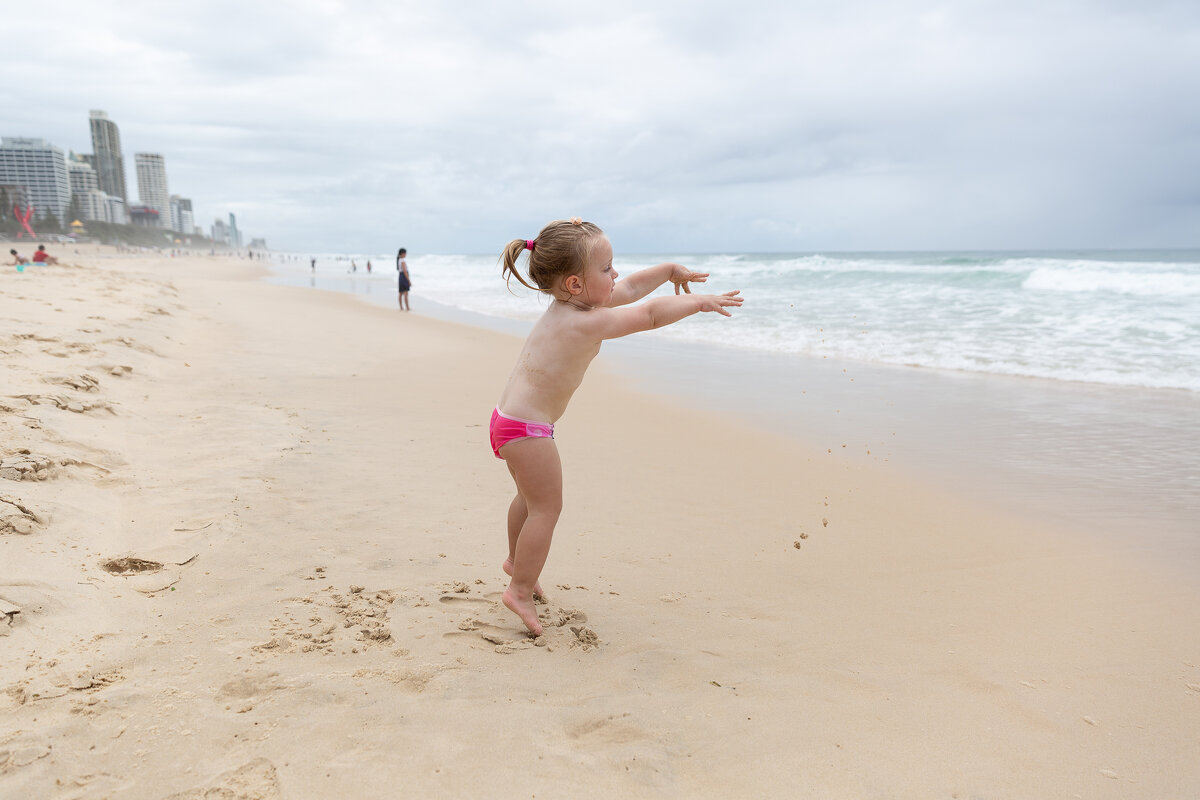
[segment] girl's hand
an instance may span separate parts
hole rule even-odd
[[[740,307],[743,303],[744,298],[740,296],[740,290],[736,290],[719,295],[699,296],[697,299],[701,301],[700,311],[705,312],[714,311],[728,317],[733,315],[725,309],[728,307]]]
[[[669,279],[674,285],[675,294],[679,296],[681,288],[686,293],[691,293],[691,289],[687,284],[690,282],[705,282],[710,273],[701,273],[695,272],[679,264],[672,264],[672,273]]]

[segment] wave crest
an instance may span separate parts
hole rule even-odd
[[[1175,272],[1140,272],[1078,269],[1047,268],[1037,268],[1022,282],[1022,288],[1031,290],[1069,292],[1110,292],[1142,296],[1165,295],[1200,295],[1200,276]]]

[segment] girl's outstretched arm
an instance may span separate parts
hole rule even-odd
[[[593,332],[598,339],[614,339],[637,332],[661,327],[671,324],[696,313],[714,311],[726,317],[733,316],[727,309],[741,306],[743,302],[739,289],[719,295],[675,295],[655,298],[632,308],[610,309],[596,309]]]
[[[676,284],[676,295],[681,285],[686,288],[686,282],[704,282],[710,274],[695,272],[679,264],[671,262],[665,262],[652,267],[638,271],[618,281],[608,305],[612,307],[629,304],[642,298],[669,280]]]

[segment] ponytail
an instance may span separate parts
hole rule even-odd
[[[502,268],[502,274],[511,293],[511,277],[516,277],[519,283],[537,292],[538,287],[534,286],[523,277],[516,266],[516,262],[521,253],[527,248],[527,240],[513,239],[504,249],[501,256]]]

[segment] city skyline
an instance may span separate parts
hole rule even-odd
[[[200,236],[237,247],[243,244],[232,213],[228,213],[229,225],[220,217],[215,217],[213,226],[207,233],[194,224],[193,200],[170,193],[164,156],[160,153],[138,152],[133,154],[139,204],[129,204],[124,154],[118,124],[103,110],[92,109],[88,116],[92,148],[89,154],[66,150],[43,138],[0,136],[0,185],[15,203],[23,202],[22,214],[32,207],[34,215],[30,222],[35,225],[51,213],[65,230],[73,223],[71,216],[82,217],[81,221],[126,224],[133,223],[174,232],[184,237]]]
[[[833,7],[777,2],[745,2],[734,10],[676,2],[611,4],[595,15],[551,13],[536,1],[460,10],[407,4],[333,7],[303,0],[284,12],[243,6],[233,27],[220,6],[202,1],[186,27],[167,13],[66,1],[52,11],[20,5],[6,11],[6,26],[23,42],[55,29],[55,58],[16,62],[0,91],[6,135],[35,135],[80,150],[79,109],[102,108],[120,122],[124,151],[161,153],[170,161],[171,182],[196,200],[200,220],[233,211],[278,248],[340,252],[393,249],[401,240],[415,252],[491,252],[511,238],[531,236],[548,219],[578,215],[599,223],[625,252],[1123,248],[1196,247],[1200,229],[1200,153],[1194,145],[1200,90],[1200,6],[1164,0],[1125,6],[1092,2],[931,5],[912,1],[855,0]]]

